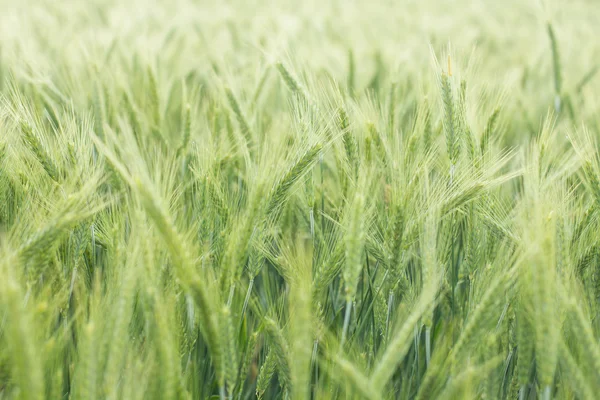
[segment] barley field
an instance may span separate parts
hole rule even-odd
[[[600,397],[600,33],[600,3],[595,0],[331,0],[172,0],[0,0],[0,399],[383,399],[596,399]]]

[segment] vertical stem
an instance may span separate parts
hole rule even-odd
[[[318,344],[318,339],[315,339],[313,346],[313,349],[311,357],[311,371],[314,367],[315,371],[315,387],[318,383],[318,366],[317,362]]]
[[[387,342],[389,331],[390,319],[391,315],[391,311],[393,307],[394,295],[392,291],[390,291],[389,296],[388,304],[388,308],[386,320],[386,324],[385,341]]]
[[[348,328],[350,319],[352,306],[352,302],[351,300],[347,300],[346,305],[345,316],[340,347],[340,351],[342,350],[345,343]]]
[[[240,327],[239,329],[240,333],[243,326],[243,322],[245,317],[245,315],[249,301],[250,296],[253,288],[254,278],[254,277],[250,279],[249,284],[245,298],[242,310],[242,312],[240,320]]]

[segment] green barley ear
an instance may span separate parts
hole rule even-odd
[[[517,382],[518,382],[519,391],[524,391],[525,386],[529,383],[529,379],[530,371],[534,361],[534,347],[535,341],[533,327],[531,326],[530,317],[525,311],[522,304],[521,306],[517,308],[516,319],[516,333],[517,355],[517,361],[515,373]]]
[[[272,215],[282,207],[286,200],[293,185],[301,179],[317,161],[318,156],[322,149],[322,144],[318,143],[313,145],[306,150],[285,170],[283,174],[275,183],[269,194],[266,211],[268,216]]]
[[[404,236],[405,226],[405,213],[404,206],[401,201],[397,201],[396,205],[393,208],[393,213],[391,216],[392,220],[390,232],[391,236],[390,240],[391,244],[391,258],[389,261],[389,269],[390,267],[392,281],[395,286],[399,282],[400,282],[402,274],[400,270],[400,260]]]
[[[226,225],[228,221],[230,211],[220,186],[213,178],[207,177],[206,180],[206,184],[210,203],[214,208],[217,212],[217,214],[220,218],[223,225]]]
[[[246,118],[241,109],[239,103],[231,89],[229,87],[225,88],[226,94],[229,104],[235,115],[241,130],[248,143],[249,146],[251,146],[253,142],[253,135]]]
[[[157,349],[157,357],[162,367],[162,371],[160,382],[161,394],[161,398],[167,400],[176,398],[177,392],[177,381],[181,373],[177,358],[175,340],[172,330],[172,320],[167,313],[167,306],[164,299],[159,296],[153,299],[154,322],[156,333],[155,339],[158,344]]]
[[[155,139],[156,139],[163,145],[167,144],[161,132],[161,124],[162,124],[160,99],[156,77],[152,69],[148,67],[147,73],[149,81],[149,96],[151,112],[151,122],[152,124],[151,131]]]
[[[178,149],[178,154],[186,154],[189,145],[191,134],[191,107],[189,103],[185,107],[184,128],[183,132],[182,141]]]
[[[366,231],[365,226],[365,197],[361,191],[357,191],[349,208],[349,218],[347,231],[345,237],[345,266],[343,271],[344,283],[345,287],[344,291],[346,300],[348,302],[353,300],[356,292],[358,282],[362,268],[363,253],[365,242]]]
[[[593,365],[595,371],[600,371],[600,346],[596,338],[592,324],[590,322],[591,318],[585,314],[582,308],[574,299],[569,298],[565,301],[570,308],[569,321],[574,323],[572,328],[578,340],[585,350],[585,354],[589,359],[590,365]]]
[[[347,88],[348,92],[351,97],[353,97],[355,92],[355,58],[352,49],[348,49],[348,69]]]
[[[150,184],[144,183],[138,178],[133,181],[133,189],[137,191],[145,211],[153,222],[164,241],[175,266],[176,274],[184,288],[189,289],[200,310],[201,320],[204,325],[203,333],[214,362],[217,366],[221,365],[222,359],[220,338],[217,319],[213,310],[214,292],[209,290],[207,282],[203,282],[199,275],[195,272],[195,263],[191,245],[177,230],[171,218]]]
[[[468,124],[467,118],[466,97],[466,81],[461,79],[459,98],[458,108],[459,122],[461,132],[461,136],[463,137],[468,154],[470,160],[474,160],[476,155],[476,146],[475,142],[476,140],[471,129]]]
[[[345,267],[343,271],[344,283],[344,295],[347,302],[353,301],[356,294],[356,290],[362,269],[363,252],[365,244],[366,229],[365,228],[365,197],[359,190],[355,195],[349,209],[349,217],[348,226],[345,237],[346,253]]]
[[[495,316],[494,311],[503,307],[504,298],[503,294],[515,281],[512,275],[501,276],[492,282],[479,301],[476,307],[469,318],[460,337],[452,349],[451,358],[453,365],[451,366],[453,371],[457,368],[456,362],[458,361],[457,357],[461,355],[464,347],[471,345],[474,341],[473,339],[481,328],[488,326]]]
[[[68,149],[69,161],[71,165],[71,166],[75,167],[77,164],[77,159],[78,159],[74,144],[71,140],[68,144]]]
[[[37,159],[43,167],[46,172],[53,180],[57,182],[59,178],[58,170],[56,166],[44,148],[39,140],[35,135],[31,126],[25,121],[21,121],[21,130],[24,136],[24,138],[28,146],[32,151],[35,155]]]
[[[411,312],[402,325],[389,341],[389,343],[373,370],[370,380],[373,387],[382,391],[392,377],[396,368],[401,362],[409,349],[411,344],[415,326],[424,314],[428,311],[435,300],[438,284],[437,279],[433,273],[431,279],[426,283],[418,299],[412,308]]]
[[[229,306],[224,306],[221,311],[221,315],[219,323],[221,330],[221,336],[223,343],[223,353],[224,359],[223,361],[224,377],[229,393],[232,393],[234,388],[237,376],[237,358],[238,360],[236,335],[234,329],[231,313]]]
[[[59,209],[46,224],[39,228],[31,235],[22,241],[21,245],[18,248],[17,253],[21,260],[30,264],[36,268],[41,264],[48,260],[51,254],[50,249],[56,246],[62,236],[76,225],[90,216],[94,211],[86,202],[91,191],[95,189],[97,181],[93,178],[77,193],[69,195],[64,203],[60,205]]]
[[[6,146],[5,142],[1,141],[0,142],[0,178],[2,175],[3,169],[2,164],[4,161],[6,153]]]
[[[128,329],[133,313],[133,307],[136,293],[137,277],[135,262],[137,261],[138,249],[134,247],[130,261],[126,262],[123,269],[123,275],[120,288],[114,306],[111,310],[115,318],[114,325],[111,337],[112,337],[104,374],[104,391],[109,394],[111,398],[117,398],[118,384],[124,364],[124,357],[128,336]],[[85,224],[79,231],[79,237],[88,230]],[[78,253],[83,251],[78,248],[76,263],[80,262]],[[83,247],[80,243],[76,247]]]
[[[453,98],[451,82],[449,75],[444,72],[441,77],[442,98],[444,109],[444,115],[443,124],[446,138],[447,150],[451,165],[451,176],[453,176],[454,168],[458,160],[459,150],[459,142],[456,130],[456,125],[457,117]]]
[[[319,300],[319,295],[321,295],[336,278],[344,265],[343,261],[345,254],[345,244],[340,240],[333,250],[334,251],[329,252],[326,258],[322,263],[315,276],[313,287],[313,304],[316,305]]]
[[[248,370],[251,364],[256,356],[256,349],[259,335],[256,331],[249,336],[243,356],[239,373],[238,380],[238,396],[241,396],[244,390],[244,384],[247,379],[248,375]]]
[[[285,390],[291,388],[291,375],[289,361],[289,356],[290,352],[288,344],[281,329],[273,319],[266,317],[264,321],[265,330],[271,340],[272,348],[275,357],[279,380]]]
[[[346,307],[344,323],[342,330],[342,336],[340,344],[343,347],[348,329],[350,320],[352,304],[355,298],[358,285],[363,266],[363,256],[365,244],[366,230],[366,222],[367,214],[365,211],[365,197],[363,192],[365,184],[364,181],[357,184],[358,188],[352,201],[348,205],[347,211],[348,215],[347,227],[344,239],[345,247],[345,264],[342,274],[344,282],[344,295],[346,302]]]
[[[385,158],[386,152],[385,148],[381,139],[381,137],[374,123],[370,122],[368,122],[366,126],[367,130],[369,136],[375,144],[379,157],[383,159]]]
[[[423,130],[423,145],[425,150],[429,150],[431,147],[433,133],[432,120],[431,112],[429,104],[427,97],[426,97],[423,103],[423,110],[424,118],[425,122]]]
[[[550,22],[547,22],[547,31],[550,42],[552,55],[553,72],[555,95],[555,109],[557,113],[560,112],[561,106],[562,84],[562,74],[561,67],[559,50],[558,45],[553,26]]]
[[[600,181],[597,174],[593,164],[591,160],[586,160],[583,165],[584,176],[587,181],[592,193],[594,199],[596,203],[600,205]]]
[[[568,376],[569,382],[573,382],[573,384],[579,393],[580,397],[578,398],[587,399],[596,399],[596,393],[595,386],[589,384],[593,382],[583,373],[584,367],[574,357],[572,353],[567,346],[563,339],[560,343],[561,357],[561,371],[564,371],[565,375]]]
[[[356,174],[358,173],[358,148],[356,140],[350,127],[348,116],[344,108],[340,107],[338,111],[338,126],[343,135],[342,137],[346,154],[347,159],[350,166],[356,178]]]
[[[482,155],[487,151],[490,144],[490,140],[495,132],[496,127],[498,118],[501,109],[497,106],[489,117],[486,123],[481,139],[480,146],[480,150]]]
[[[152,69],[148,66],[147,73],[149,85],[149,97],[151,112],[152,121],[154,128],[159,128],[161,123],[160,108],[160,99],[158,91],[158,87],[155,75]]]
[[[79,358],[77,373],[80,377],[76,377],[73,390],[77,397],[93,399],[97,397],[97,391],[98,359],[97,348],[94,344],[97,340],[98,328],[93,321],[88,321],[82,328],[80,347],[78,353]]]
[[[4,250],[0,267],[0,308],[3,314],[2,333],[2,341],[0,345],[3,354],[0,356],[0,360],[3,364],[2,369],[6,368],[4,362],[8,361],[12,364],[10,368],[11,376],[10,375],[11,384],[18,388],[19,398],[40,400],[44,398],[44,364],[38,341],[39,333],[35,329],[41,325],[36,324],[35,315],[27,304],[27,297],[20,284],[10,271],[19,269],[20,265],[15,259],[10,259]],[[3,385],[10,381],[5,379]]]
[[[306,266],[302,264],[297,266],[295,275],[290,284],[290,298],[291,302],[289,310],[290,314],[289,330],[290,348],[291,352],[290,357],[293,361],[290,365],[292,385],[292,398],[300,400],[310,400],[311,373],[311,352],[314,341],[313,334],[314,331],[313,326],[314,322],[313,311],[311,305],[311,279],[310,268],[303,268]]]
[[[373,160],[372,151],[372,141],[371,136],[366,136],[365,139],[365,156],[366,162],[370,164]]]
[[[256,388],[256,394],[258,399],[262,399],[264,395],[270,384],[272,378],[275,372],[276,364],[276,358],[274,350],[270,350],[267,356],[260,369],[257,381]]]
[[[288,87],[288,88],[293,94],[305,99],[307,98],[303,88],[288,70],[283,63],[279,62],[276,65],[276,66],[282,78]]]
[[[390,135],[394,135],[395,129],[395,125],[396,103],[396,89],[397,85],[394,81],[391,85],[390,90],[388,103],[389,107],[388,112],[388,126]]]

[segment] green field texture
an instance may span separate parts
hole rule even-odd
[[[80,399],[419,399],[596,399],[600,397],[600,6],[597,0],[247,1],[185,0],[0,0],[0,399]]]

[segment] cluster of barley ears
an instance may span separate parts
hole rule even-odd
[[[26,5],[6,0],[0,14],[0,399],[9,399],[524,399],[595,399],[600,389],[600,112],[599,45],[591,36],[600,12],[591,0],[564,2],[564,14],[536,2],[509,0],[504,8],[483,2],[408,1],[404,10],[392,10],[383,2],[235,2],[205,1],[57,2],[35,0]]]

